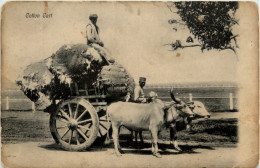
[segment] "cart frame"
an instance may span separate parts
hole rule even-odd
[[[51,112],[50,116],[50,120],[49,124],[51,133],[56,143],[60,145],[63,149],[71,151],[81,151],[90,148],[97,138],[98,136],[104,140],[109,130],[110,126],[106,112],[106,109],[108,104],[106,100],[107,97],[105,93],[104,88],[97,86],[89,86],[84,82],[79,83],[74,83],[70,85],[71,96],[64,100],[55,100],[55,110]],[[102,84],[102,81],[98,81],[99,84]]]

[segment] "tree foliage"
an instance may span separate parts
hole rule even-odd
[[[201,50],[207,49],[208,50],[213,49],[217,49],[221,50],[226,49],[231,49],[235,51],[233,46],[231,44],[232,38],[236,42],[237,35],[234,35],[232,31],[232,26],[239,23],[238,22],[235,17],[235,13],[238,8],[238,2],[174,2],[174,4],[177,9],[177,13],[181,18],[181,19],[186,25],[190,31],[198,40],[200,42]],[[170,25],[176,23],[171,21]]]

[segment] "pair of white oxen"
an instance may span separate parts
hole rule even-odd
[[[114,143],[115,149],[116,154],[120,157],[123,152],[119,144],[119,130],[122,125],[132,131],[150,131],[152,138],[152,151],[153,155],[157,157],[162,157],[158,151],[158,133],[162,127],[166,125],[170,125],[171,133],[175,135],[171,135],[171,143],[173,139],[174,148],[180,150],[177,143],[175,136],[176,136],[176,122],[181,118],[185,119],[187,121],[187,128],[190,126],[192,119],[199,118],[209,118],[210,116],[202,102],[196,101],[185,103],[179,99],[175,97],[173,93],[173,89],[171,89],[170,94],[173,101],[171,102],[164,102],[160,100],[155,92],[150,92],[149,97],[151,98],[151,102],[146,104],[142,104],[127,102],[117,102],[112,104],[108,106],[107,111],[112,124],[113,133],[112,135]]]

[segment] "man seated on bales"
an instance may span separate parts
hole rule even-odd
[[[90,22],[88,23],[86,27],[86,31],[87,45],[91,46],[99,52],[99,53],[108,63],[109,65],[109,62],[112,63],[116,62],[115,61],[110,55],[108,51],[104,48],[104,44],[101,40],[99,36],[99,28],[96,23],[98,18],[97,14],[91,14],[89,17]]]

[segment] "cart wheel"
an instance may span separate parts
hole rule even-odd
[[[50,120],[50,127],[51,133],[53,137],[57,144],[60,144],[63,149],[71,151],[79,151],[84,150],[88,148],[93,144],[97,137],[99,128],[99,122],[97,113],[95,109],[89,102],[84,99],[75,99],[71,100],[66,100],[60,104],[55,112],[51,113]]]

